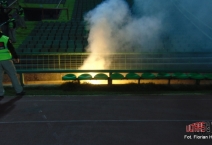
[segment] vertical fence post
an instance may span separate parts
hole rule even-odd
[[[61,58],[59,53],[58,58],[58,63],[59,69],[61,65],[60,66],[61,61],[60,60]]]
[[[66,9],[67,13],[67,20],[69,20],[69,11],[70,10]]]
[[[112,85],[112,79],[111,78],[112,72],[109,72],[108,83],[108,85]]]

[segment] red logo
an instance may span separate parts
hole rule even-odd
[[[193,123],[186,126],[186,132],[202,132],[202,133],[206,132],[210,132],[210,123],[206,122],[195,122],[197,123]]]

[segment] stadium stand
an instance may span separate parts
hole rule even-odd
[[[70,22],[65,23],[63,22],[51,22],[53,23],[47,22],[42,22],[44,23],[39,23],[32,31],[28,37],[26,37],[23,43],[25,46],[33,41],[46,40],[46,42],[43,42],[43,45],[49,44],[50,43],[55,44],[54,47],[58,46],[58,49],[60,49],[60,42],[63,41],[63,45],[64,45],[64,41],[66,41],[66,44],[71,47],[78,52],[84,52],[84,46],[82,42],[84,41],[85,42],[86,41],[86,37],[83,35],[82,34],[83,29],[84,31],[84,26],[82,25],[79,26],[79,28],[75,27],[73,27]],[[19,48],[23,46],[21,45],[20,45]],[[72,41],[72,44],[69,42]],[[48,47],[51,48],[51,46]],[[53,52],[53,50],[50,51]],[[60,50],[59,50],[60,52],[62,51]],[[70,26],[67,25],[69,25],[70,23]],[[30,40],[32,41],[27,41]]]
[[[31,33],[30,35],[34,37],[38,36],[42,37],[42,40],[49,40],[51,39],[59,41],[62,40],[74,40],[75,42],[74,47],[74,51],[79,52],[84,52],[87,44],[87,35],[83,21],[84,14],[95,7],[97,5],[103,1],[101,0],[94,0],[92,1],[80,0],[75,1],[72,16],[70,21],[66,22],[39,22]],[[173,20],[174,27],[174,31],[169,33],[173,35],[166,34],[162,44],[155,44],[156,47],[163,47],[162,50],[166,52],[196,52],[199,50],[209,50],[211,45],[210,41],[207,41],[208,38],[201,33],[198,34],[200,38],[195,38],[195,36],[186,36],[184,31],[180,24],[189,22],[188,19],[181,14],[179,9],[176,5],[176,9],[172,11],[167,19],[177,19],[177,23]],[[55,3],[55,1],[46,0],[46,2],[41,0],[37,3]],[[194,33],[197,33],[197,28],[193,25],[190,26],[193,28]],[[27,0],[28,3],[33,3],[36,1],[31,0]],[[128,0],[128,4],[129,2],[132,6],[132,0]],[[198,42],[200,43],[193,43],[193,41]],[[61,52],[60,48],[58,47],[59,52]],[[81,44],[80,44],[78,40],[81,40]],[[67,1],[61,1],[65,3]],[[52,52],[57,49],[53,49]],[[27,44],[27,42],[23,42]],[[73,47],[73,45],[70,46]]]
[[[206,35],[199,30],[205,28],[205,27],[198,23],[198,28],[190,22],[192,22],[196,20],[174,2],[173,0],[173,10],[166,19],[173,19],[173,30],[167,33],[162,36],[163,39],[160,44],[154,44],[159,47],[164,46],[162,47],[160,53],[154,52],[143,52],[139,54],[130,54],[126,53],[120,54],[111,54],[112,62],[111,70],[105,70],[93,77],[85,75],[78,77],[73,74],[68,74],[63,76],[62,80],[75,80],[88,78],[86,79],[102,79],[111,81],[111,79],[134,79],[138,80],[145,79],[191,79],[198,80],[211,79],[210,73],[212,70],[207,68],[212,68],[211,47],[212,46],[211,39]],[[55,21],[44,20],[37,22],[33,29],[18,47],[17,50],[22,60],[20,64],[17,64],[17,69],[19,74],[30,73],[48,72],[67,73],[73,73],[80,72],[78,69],[89,55],[85,53],[85,49],[88,44],[87,37],[88,39],[88,33],[85,29],[85,25],[83,21],[84,14],[102,2],[102,0],[75,0],[71,17],[68,21],[53,20]],[[58,1],[52,0],[24,0],[24,3],[51,4],[58,4]],[[187,35],[185,28],[181,27],[183,23],[191,23],[190,30],[197,35],[193,36]],[[62,0],[61,3],[65,4],[71,1],[69,1]],[[83,73],[89,73],[89,70],[85,70]],[[128,0],[128,1],[132,6],[132,0]],[[125,75],[121,74],[123,73],[128,73]],[[103,74],[105,73],[110,75]]]
[[[30,39],[28,37],[32,37],[32,41],[38,41],[42,36],[42,40],[47,41],[51,40],[60,41],[67,41],[66,44],[64,43],[54,45],[48,46],[50,52],[61,52],[78,52],[76,53],[84,52],[84,48],[87,43],[87,33],[84,33],[85,27],[83,23],[83,16],[85,13],[93,8],[103,0],[95,0],[90,2],[83,0],[79,0],[81,1],[75,1],[71,20],[67,22],[58,22],[60,21],[52,22],[47,22],[43,21],[38,23],[32,31],[29,36],[25,38],[25,41],[20,45],[18,49],[23,49],[21,48],[24,44],[25,45],[32,42],[26,40]],[[57,2],[53,0],[42,0],[36,1],[30,0],[26,0],[24,1],[28,3],[51,4],[58,3],[58,0]],[[73,41],[73,44],[69,43],[69,40]],[[45,42],[41,44],[47,47]],[[63,4],[67,1],[63,0],[62,2]],[[78,39],[82,41],[79,43]],[[57,49],[54,47],[58,46],[58,48]]]

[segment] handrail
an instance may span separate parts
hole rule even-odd
[[[98,53],[98,55],[103,55],[101,54],[108,55],[123,55],[121,54],[128,55],[149,55],[147,54],[154,55],[173,55],[171,54],[176,55],[181,54],[185,55],[183,54],[190,54],[188,55],[194,54],[203,55],[201,54],[211,55],[212,57],[212,52],[187,52],[189,53],[183,52],[143,52],[139,53],[138,51],[138,53],[130,52],[129,53],[123,52],[118,52],[114,53]],[[39,52],[32,52],[34,53],[28,52],[22,52],[18,54],[21,55],[56,55],[54,54],[61,55],[70,55],[68,54],[75,55],[88,55],[92,53],[89,52],[84,52],[80,53],[74,52],[75,53],[71,52],[41,52],[43,53]]]
[[[16,0],[12,2],[8,7],[12,6],[14,3],[18,2],[18,0]]]
[[[60,0],[56,8],[58,8],[62,1],[63,0]]]
[[[181,14],[182,13],[183,16],[188,20],[201,32],[207,37],[211,40],[212,40],[212,37],[210,36],[204,31],[199,27],[187,16],[183,13],[177,5],[173,2],[175,6],[178,10]],[[172,1],[173,1],[174,0],[172,0]]]
[[[172,71],[182,70],[187,71],[193,71],[195,70],[203,72],[212,69],[212,54],[188,54],[176,55],[175,53],[169,54],[162,54],[142,53],[130,55],[126,53],[124,54],[117,55],[119,54],[114,54],[108,55],[107,59],[110,60],[111,66],[104,69],[112,69],[123,70],[121,69],[132,70],[159,70],[164,69]],[[83,64],[89,55],[88,53],[79,53],[78,55],[74,53],[63,53],[51,54],[45,53],[47,54],[34,55],[36,54],[26,54],[28,55],[19,54],[20,64],[16,64],[16,69],[25,69],[32,70],[30,69],[39,70],[68,70],[74,69],[76,70],[80,69]],[[91,67],[91,69],[97,69],[99,68]]]
[[[210,69],[202,71],[198,69],[190,70],[182,70],[178,69],[174,70],[163,69],[159,70],[149,69],[132,69],[107,69],[87,70],[83,70],[77,69],[79,70],[73,69],[17,69],[17,73],[81,73],[98,72],[111,73],[115,73],[119,72],[120,73],[135,72],[139,73],[148,72],[156,73],[161,72],[170,73],[179,72],[183,73],[181,72],[198,73],[208,73],[212,72],[212,69]]]

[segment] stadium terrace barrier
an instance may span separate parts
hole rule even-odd
[[[161,80],[163,79],[168,80],[168,84],[170,85],[170,81],[175,79],[176,80],[195,80],[196,83],[194,84],[199,85],[201,80],[212,80],[212,74],[208,73],[204,74],[200,73],[183,73],[181,72],[173,73],[159,72],[139,70],[106,70],[106,72],[94,74],[96,75],[93,78],[90,73],[85,73],[81,74],[77,77],[76,75],[72,73],[67,74],[62,77],[62,80],[67,81],[73,80],[71,81],[77,80],[79,84],[80,82],[80,80],[106,80],[108,81],[108,85],[112,85],[112,81],[115,80],[138,80],[138,84],[140,84],[140,81],[143,80]],[[95,72],[95,70],[91,70],[93,71],[88,71],[91,72]],[[105,73],[109,73],[109,76],[105,74]],[[126,73],[126,75],[124,75],[121,73]],[[141,73],[141,75],[138,74]]]
[[[40,53],[23,53],[23,52],[19,54],[21,62],[18,64],[16,64],[17,71],[20,75],[20,81],[24,86],[24,74],[31,73],[68,73],[62,77],[62,81],[70,81],[75,80],[80,82],[82,80],[107,80],[109,85],[112,84],[112,80],[138,80],[138,84],[142,80],[148,79],[152,80],[161,79],[167,79],[169,85],[171,80],[175,79],[186,80],[196,80],[196,84],[199,84],[201,80],[212,80],[212,53],[135,53],[122,53],[108,54],[107,57],[110,61],[110,69],[104,70],[80,70],[80,68],[83,64],[83,63],[89,55],[88,53],[48,53],[50,52],[44,54]],[[79,74],[79,77],[73,74]],[[91,76],[95,73],[95,76]]]
[[[81,80],[106,80],[108,81],[108,85],[113,85],[112,81],[115,80],[138,80],[139,85],[141,80],[160,80],[164,79],[168,81],[168,84],[170,84],[170,81],[175,79],[176,80],[195,80],[197,86],[198,85],[199,85],[201,80],[212,80],[212,73],[203,73],[193,72],[187,73],[179,71],[180,72],[163,71],[143,70],[69,70],[65,69],[67,70],[17,70],[17,72],[20,76],[20,81],[23,86],[24,84],[24,74],[29,73],[67,73],[66,75],[62,76],[62,80],[65,81],[78,81],[79,84]],[[74,74],[76,73],[81,73],[78,77]],[[97,73],[92,77],[91,73]],[[126,75],[121,74],[126,72]],[[141,75],[138,74],[140,73]]]

